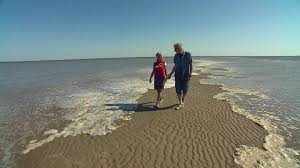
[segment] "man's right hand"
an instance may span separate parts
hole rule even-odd
[[[152,79],[150,77],[149,82],[150,83],[152,83]]]
[[[167,79],[170,79],[171,78],[171,74],[168,74],[167,77]]]

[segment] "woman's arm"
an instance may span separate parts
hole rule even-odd
[[[165,70],[165,74],[167,78],[167,69],[166,62],[164,66]]]
[[[150,76],[149,82],[152,83],[152,78],[154,74],[154,67],[153,65],[153,69]]]

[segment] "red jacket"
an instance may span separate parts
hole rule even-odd
[[[166,70],[166,62],[163,60],[159,61],[154,62],[153,66],[154,78],[156,80],[161,79],[165,80],[166,78],[167,71]]]

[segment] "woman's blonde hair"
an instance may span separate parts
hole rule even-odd
[[[163,54],[161,52],[157,52],[156,54],[156,58],[157,56],[161,56],[162,58]]]

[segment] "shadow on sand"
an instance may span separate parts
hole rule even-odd
[[[168,106],[165,106],[157,108],[154,106],[154,102],[144,102],[146,103],[131,104],[121,103],[109,104],[105,104],[105,106],[112,107],[107,110],[113,110],[111,111],[117,110],[121,110],[127,112],[133,112],[131,111],[138,112],[157,112],[161,110],[164,110],[172,108],[176,106],[176,104]]]

